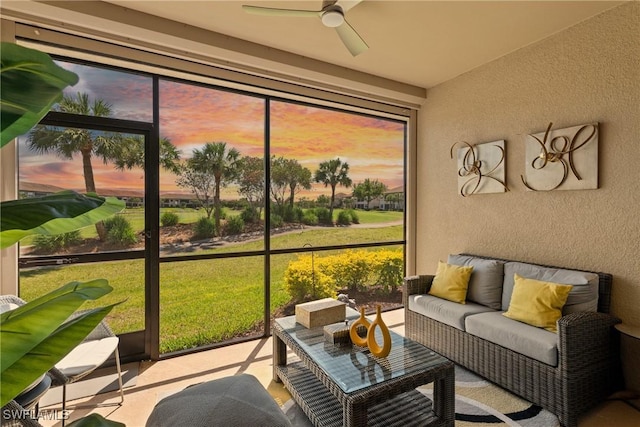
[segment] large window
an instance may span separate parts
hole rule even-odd
[[[20,293],[29,300],[68,281],[105,277],[115,289],[103,302],[124,301],[108,320],[118,334],[130,334],[129,342],[144,342],[144,350],[134,345],[130,353],[166,354],[269,334],[272,317],[292,314],[295,303],[343,293],[371,310],[378,303],[387,308],[401,305],[399,288],[404,272],[404,205],[406,121],[364,111],[286,99],[246,88],[241,91],[217,85],[105,67],[64,57],[57,62],[80,75],[80,84],[66,91],[64,99],[54,108],[68,120],[81,115],[94,117],[97,125],[61,126],[49,117],[33,132],[20,138],[19,183],[21,198],[63,190],[92,191],[126,200],[126,210],[108,221],[66,236],[28,239],[21,244]]]

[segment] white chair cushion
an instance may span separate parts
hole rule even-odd
[[[104,363],[114,352],[118,345],[119,337],[107,337],[102,339],[84,342],[75,347],[71,352],[55,365],[64,375],[71,378],[91,372]]]

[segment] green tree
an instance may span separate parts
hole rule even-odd
[[[181,170],[181,175],[177,182],[178,186],[187,186],[196,192],[196,188],[206,191],[206,203],[202,205],[207,211],[208,218],[210,218],[211,212],[208,207],[209,203],[209,192],[212,191],[214,208],[215,228],[219,232],[222,207],[220,196],[220,189],[237,180],[240,172],[240,154],[238,150],[227,146],[227,142],[208,142],[200,149],[195,149],[192,156]]]
[[[289,188],[289,206],[293,209],[295,195],[303,189],[310,190],[311,188],[311,181],[312,175],[309,169],[299,164],[297,160],[291,159],[287,161],[287,169],[288,173],[287,178],[287,184]]]
[[[367,178],[363,182],[355,185],[353,191],[353,196],[360,200],[365,200],[367,204],[367,209],[369,209],[371,201],[377,198],[382,196],[387,189],[387,187],[376,179],[372,181],[371,179]]]
[[[287,159],[281,156],[281,157],[272,156],[270,163],[270,187],[269,187],[271,195],[278,208],[278,212],[281,216],[284,212],[284,206],[286,194],[288,188],[287,179],[288,175],[287,170]]]
[[[273,156],[271,164],[271,193],[278,207],[284,211],[284,204],[288,201],[289,207],[293,208],[295,197],[302,189],[311,189],[311,183],[312,175],[310,169],[303,167],[296,159],[286,159],[283,157],[277,157]]]
[[[325,187],[330,186],[331,190],[331,194],[329,208],[332,219],[335,197],[335,191],[337,186],[340,185],[349,188],[352,184],[352,180],[348,177],[349,166],[346,162],[342,162],[338,157],[321,163],[315,172],[314,177],[315,181],[319,183],[323,183]]]
[[[245,197],[250,206],[258,212],[258,217],[260,216],[264,202],[265,179],[264,174],[264,163],[262,158],[246,156],[239,159],[239,168],[238,181],[239,187],[238,191],[239,195]]]

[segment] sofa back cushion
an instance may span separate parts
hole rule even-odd
[[[504,270],[504,262],[499,260],[485,259],[467,255],[449,255],[448,260],[449,264],[474,267],[473,268],[468,287],[466,299],[496,310],[500,310],[502,305]]]
[[[560,269],[519,262],[507,262],[504,266],[504,283],[502,293],[502,310],[507,311],[509,307],[514,286],[514,275],[517,274],[522,277],[542,281],[562,284],[573,285],[561,314],[566,315],[576,312],[589,311],[597,311],[598,305],[598,294],[599,278],[597,274],[575,270]]]

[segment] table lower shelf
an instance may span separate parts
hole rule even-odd
[[[294,399],[315,426],[330,427],[343,427],[343,410],[342,405],[339,401],[301,361],[291,364],[276,367],[277,374],[292,395]],[[416,390],[412,390],[390,398],[383,402],[368,408],[368,426],[391,427],[389,426],[417,427],[446,425],[435,414],[432,409],[432,401],[423,394]]]

